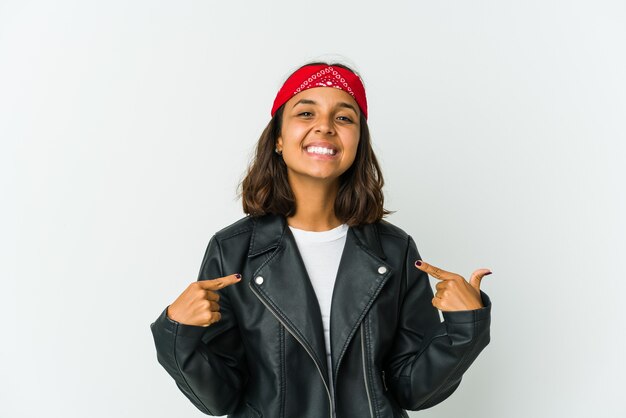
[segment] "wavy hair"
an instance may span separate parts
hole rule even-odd
[[[242,198],[243,212],[253,217],[262,216],[268,213],[279,214],[288,217],[294,214],[296,209],[295,198],[288,181],[287,167],[282,157],[274,152],[277,139],[280,136],[284,103],[276,112],[259,137],[254,156],[243,179],[238,186],[238,196]],[[354,162],[339,178],[339,188],[334,207],[336,217],[350,226],[373,223],[394,212],[386,210],[383,206],[384,202],[383,186],[384,180],[379,164],[371,146],[371,139],[366,119],[361,112],[360,119],[360,137]],[[344,68],[358,75],[354,70],[340,63],[313,62],[301,66],[316,65],[330,65]]]

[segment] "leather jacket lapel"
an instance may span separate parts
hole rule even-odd
[[[392,269],[384,260],[385,256],[380,245],[375,225],[369,224],[357,227],[351,227],[348,231],[346,243],[339,266],[338,272],[333,292],[331,310],[331,346],[333,370],[333,376],[336,380],[338,367],[349,344],[369,308],[390,276]]]
[[[315,360],[326,379],[328,378],[325,344],[319,304],[294,238],[283,216],[277,215],[267,215],[256,219],[248,256],[252,258],[272,250],[250,279],[249,285],[293,336],[300,341]],[[386,263],[375,225],[371,224],[348,229],[345,245],[340,262],[333,292],[331,312],[331,342],[332,362],[335,373],[349,343],[358,328],[366,313],[392,272],[391,267]],[[262,277],[262,284],[258,283],[257,277]]]
[[[321,373],[328,383],[328,376],[325,345],[320,307],[315,293],[293,236],[283,216],[267,215],[257,220],[250,247],[249,257],[274,249],[265,262],[255,271],[249,284],[270,310],[287,329],[307,350],[320,369]],[[262,284],[258,283],[257,277],[263,277]]]

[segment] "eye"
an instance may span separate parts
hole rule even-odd
[[[346,116],[339,116],[339,118],[345,118],[341,120],[344,120],[348,122],[352,122],[352,119]]]
[[[313,114],[310,112],[304,111],[306,112],[303,112],[297,115],[300,116],[309,116]]]

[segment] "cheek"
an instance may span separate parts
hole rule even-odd
[[[299,150],[301,147],[301,142],[300,138],[292,133],[284,139],[284,148],[291,150]]]
[[[345,145],[345,149],[347,154],[351,155],[351,159],[354,159],[356,155],[358,149],[359,143],[359,136],[358,131],[355,137],[353,134]]]
[[[296,123],[289,123],[282,127],[282,132],[285,143],[290,145],[300,142],[306,134],[307,130],[305,127]]]

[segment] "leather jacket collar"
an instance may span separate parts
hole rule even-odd
[[[248,257],[255,256],[279,246],[286,231],[290,231],[284,216],[272,214],[269,214],[261,217],[253,218],[253,232]],[[378,257],[382,259],[386,259],[379,238],[376,224],[368,224],[349,228],[357,237],[358,243],[365,246]]]

